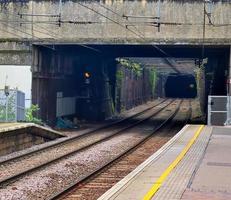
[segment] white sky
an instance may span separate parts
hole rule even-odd
[[[3,89],[5,85],[5,81],[6,81],[6,85],[10,85],[10,89],[15,88],[17,87],[18,89],[19,90],[25,93],[25,98],[27,99],[31,99],[31,88],[32,82],[31,84],[32,78],[32,74],[30,70],[31,67],[29,66],[24,66],[6,65],[0,65],[0,89]],[[26,100],[26,107],[29,107],[31,102],[31,101]],[[6,76],[8,76],[7,81],[6,80]]]

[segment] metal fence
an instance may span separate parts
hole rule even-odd
[[[207,124],[210,125],[230,125],[231,121],[231,96],[209,96],[208,99],[208,117]]]
[[[4,90],[0,90],[0,122],[10,122],[21,121],[25,120],[25,95],[23,92],[16,90],[10,90],[8,96],[6,96]]]

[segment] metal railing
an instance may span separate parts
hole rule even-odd
[[[231,123],[231,96],[208,96],[208,113],[207,124],[210,125],[230,125]]]

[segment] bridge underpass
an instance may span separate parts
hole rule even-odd
[[[227,91],[226,81],[228,76],[229,56],[229,46],[206,46],[205,51],[205,57],[208,58],[204,69],[199,70],[202,73],[198,74],[198,69],[195,64],[195,60],[201,57],[201,46],[185,45],[167,45],[157,46],[163,50],[162,52],[150,45],[101,45],[89,44],[85,45],[77,44],[62,44],[50,45],[48,43],[44,46],[37,44],[33,46],[32,69],[33,76],[32,85],[32,102],[39,105],[40,109],[38,115],[49,124],[54,124],[57,117],[65,115],[74,118],[92,120],[102,120],[109,117],[122,110],[131,108],[154,98],[162,97],[166,97],[166,91],[170,87],[165,85],[169,75],[174,74],[177,80],[181,79],[182,75],[195,77],[195,83],[182,82],[189,85],[189,89],[183,90],[178,97],[193,97],[197,95],[200,100],[202,110],[206,110],[207,95],[226,95]],[[128,69],[121,69],[117,59],[121,58],[133,63],[139,63],[143,70],[140,78]],[[150,81],[150,69],[155,69],[157,80],[155,86],[155,90],[151,93],[150,85],[146,84]],[[120,91],[118,91],[118,70],[123,74]],[[173,88],[180,88],[182,83],[181,81],[172,81]],[[88,73],[89,77],[85,77],[85,73]],[[63,104],[68,105],[65,109]],[[192,89],[196,87],[198,91]]]
[[[46,131],[32,131],[17,123],[0,123],[2,153],[5,157],[0,157],[1,177],[1,197],[7,199],[57,199],[64,193],[64,198],[97,199],[112,186],[133,170],[131,174],[114,187],[120,190],[114,197],[121,199],[153,198],[148,195],[157,184],[157,199],[161,196],[165,199],[176,199],[171,197],[200,199],[203,195],[209,199],[221,196],[231,200],[231,182],[228,178],[227,164],[231,163],[229,145],[230,129],[210,125],[231,125],[231,113],[227,112],[231,105],[231,89],[231,0],[135,0],[72,1],[52,0],[2,0],[0,18],[0,87],[5,88],[3,96],[4,100],[0,105],[0,117],[4,116],[4,122],[10,121],[7,112],[12,110],[8,103],[12,102],[7,90],[13,88],[23,91],[17,83],[13,84],[11,80],[20,81],[31,80],[29,76],[23,77],[22,69],[26,64],[32,80],[32,103],[37,105],[31,105],[26,114],[26,122],[41,123],[45,126]],[[66,136],[54,141],[46,133],[49,126],[59,129]],[[3,74],[3,66],[8,70],[12,64],[15,71]],[[208,101],[208,126],[200,125],[206,123],[207,103]],[[136,183],[122,187],[121,182]],[[213,97],[207,95],[226,95]],[[187,125],[180,131],[186,123],[195,125]],[[18,116],[18,108],[14,111]],[[12,132],[16,137],[11,138]],[[173,166],[174,170],[168,170]],[[19,99],[18,103],[24,102]]]

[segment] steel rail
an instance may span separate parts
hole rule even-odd
[[[8,177],[1,180],[0,181],[0,188],[4,187],[4,186],[9,184],[15,181],[19,178],[29,173],[31,173],[48,165],[64,158],[72,155],[83,151],[89,148],[107,140],[108,140],[116,135],[120,134],[127,130],[136,126],[139,124],[143,123],[143,122],[148,120],[158,114],[167,107],[175,101],[176,100],[171,100],[168,104],[163,107],[159,109],[154,113],[147,117],[125,127],[114,133],[99,140],[87,145],[88,146],[81,147],[65,154],[57,157],[48,161],[43,163],[24,171],[22,171],[18,173]],[[30,154],[29,155],[30,157]]]
[[[47,146],[32,150],[13,157],[11,157],[5,160],[0,161],[0,165],[3,165],[16,159],[18,159],[29,155],[33,153],[37,153],[43,151],[52,147],[54,147],[65,144],[74,140],[79,139],[90,134],[95,133],[104,129],[109,128],[113,126],[118,125],[124,122],[140,115],[158,106],[168,100],[166,99],[163,100],[145,109],[140,112],[130,116],[126,118],[121,119],[108,124],[102,126],[86,132],[80,135],[68,137],[64,140],[60,141],[58,141]],[[63,139],[65,138],[60,138]]]
[[[60,198],[66,193],[73,189],[76,185],[80,184],[88,179],[92,177],[98,173],[106,168],[114,162],[118,160],[128,153],[131,152],[137,148],[146,141],[152,136],[169,122],[173,119],[178,112],[183,101],[184,100],[181,100],[174,112],[165,120],[158,126],[155,128],[151,134],[144,138],[139,141],[132,147],[121,153],[113,159],[109,161],[102,166],[98,168],[90,173],[84,176],[80,179],[75,181],[75,182],[64,188],[63,189],[63,190],[58,192],[54,194],[52,194],[52,196],[47,199],[50,200],[55,200]],[[167,107],[166,105],[165,109]]]

